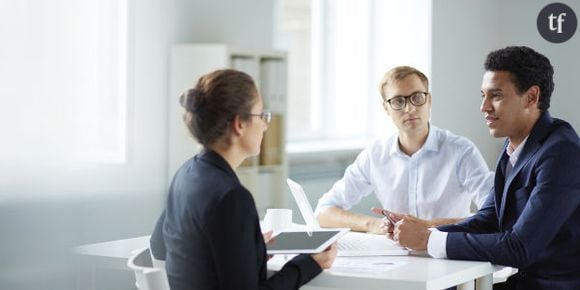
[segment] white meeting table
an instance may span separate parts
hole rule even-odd
[[[488,262],[466,261],[437,259],[421,256],[411,255],[407,256],[384,256],[385,261],[404,262],[404,264],[380,274],[350,274],[344,273],[338,274],[325,271],[300,289],[362,289],[369,290],[378,289],[383,290],[387,289],[392,290],[402,289],[415,290],[427,290],[444,289],[454,286],[458,286],[458,290],[473,289],[474,283],[478,290],[492,289],[493,280],[492,273],[499,268]],[[149,236],[84,245],[75,248],[74,253],[78,255],[91,267],[100,268],[130,270],[127,266],[127,261],[133,250],[149,246]],[[269,263],[268,268],[272,271],[278,271],[282,265]],[[337,256],[337,260],[342,258]]]

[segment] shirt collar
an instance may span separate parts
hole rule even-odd
[[[515,165],[526,143],[529,136],[529,134],[518,146],[516,149],[512,148],[511,142],[509,142],[506,148],[506,153],[509,157],[509,160],[512,166],[516,166]]]
[[[439,152],[439,147],[438,136],[439,132],[438,128],[429,124],[429,129],[427,138],[425,142],[419,151],[425,150],[430,151]],[[392,142],[389,154],[392,155],[396,153],[398,154],[407,155],[401,151],[398,140],[398,135],[394,135],[392,138]]]
[[[439,151],[439,147],[438,136],[439,132],[437,128],[433,126],[429,126],[429,130],[427,139],[425,143],[422,148],[425,148],[425,150],[437,152]]]

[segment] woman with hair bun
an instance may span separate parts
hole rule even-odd
[[[313,255],[299,255],[288,262],[280,271],[268,278],[265,240],[271,233],[262,235],[255,204],[251,193],[241,185],[234,171],[247,158],[259,154],[262,138],[272,115],[263,111],[263,101],[251,77],[244,72],[228,69],[212,72],[201,77],[195,87],[187,91],[179,99],[185,110],[183,118],[191,134],[203,147],[202,151],[184,163],[176,173],[170,187],[166,208],[158,221],[151,239],[151,251],[156,259],[165,260],[169,284],[172,290],[197,289],[297,289],[320,273],[322,269],[331,267],[336,255],[336,244],[322,253]]]

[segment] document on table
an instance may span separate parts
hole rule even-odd
[[[393,260],[385,256],[368,256],[364,257],[337,257],[334,262],[332,267],[326,271],[336,274],[367,275],[378,275],[407,264],[409,262]],[[297,255],[274,255],[268,262],[268,269],[277,271],[281,269],[283,265]]]
[[[408,250],[382,235],[370,234],[371,233],[349,232],[338,240],[338,256],[350,257],[351,256],[382,256],[389,255],[393,256],[400,255],[407,255],[409,254]]]
[[[329,270],[332,273],[366,275],[372,275],[381,274],[408,263],[405,261],[399,261],[389,260],[387,257],[381,256],[379,257],[337,257],[333,265]]]

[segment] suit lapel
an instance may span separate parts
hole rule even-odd
[[[511,171],[508,176],[504,178],[505,186],[504,184],[503,190],[500,211],[500,226],[501,226],[503,219],[508,198],[511,194],[510,187],[512,183],[515,178],[526,164],[529,162],[540,147],[538,142],[532,143],[528,143],[533,140],[528,139],[514,167]]]
[[[500,229],[503,222],[504,214],[508,198],[511,192],[510,187],[515,178],[526,164],[531,160],[535,153],[539,150],[541,143],[550,131],[550,127],[553,121],[549,113],[545,112],[538,120],[532,129],[529,136],[515,165],[508,176],[503,178],[504,185],[501,191],[501,201],[499,213],[499,219]],[[505,170],[505,165],[508,161],[509,157],[506,156],[505,162],[500,161],[498,165],[502,170],[502,175]],[[497,177],[495,182],[498,182]],[[506,154],[504,149],[504,154]]]
[[[503,202],[504,190],[506,182],[506,179],[504,175],[506,165],[508,161],[507,153],[506,155],[505,150],[505,145],[504,147],[503,153],[500,157],[497,162],[494,185],[496,213],[498,217],[499,225],[501,229],[501,219],[503,208]]]
[[[505,184],[505,175],[504,177],[505,167],[507,162],[506,158],[501,157],[497,163],[497,167],[495,171],[495,205],[496,213],[498,217],[499,225],[500,230],[501,228],[501,218],[503,214],[503,200]],[[504,153],[500,156],[506,155],[504,149]]]

